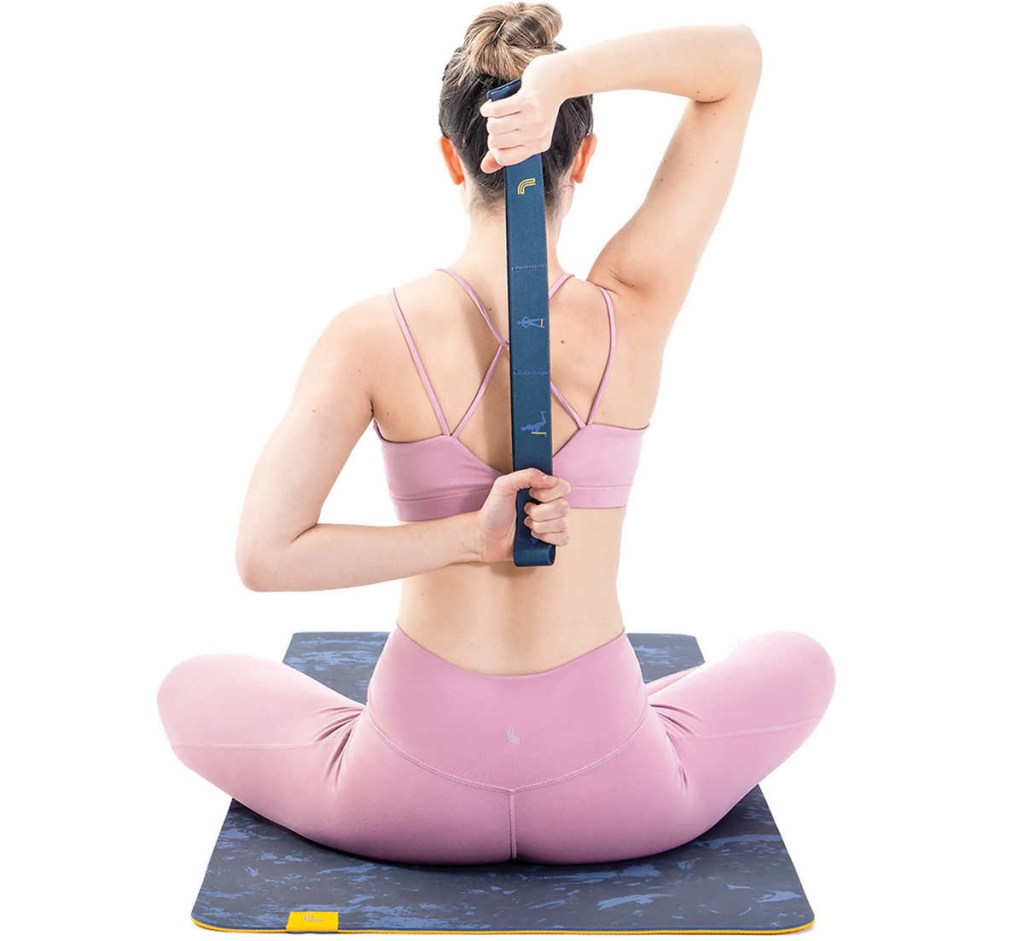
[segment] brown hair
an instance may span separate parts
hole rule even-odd
[[[490,90],[521,77],[528,63],[537,56],[566,50],[555,38],[562,26],[561,14],[548,3],[510,2],[487,7],[475,18],[466,31],[462,45],[456,48],[443,73],[439,115],[440,131],[450,139],[475,184],[485,211],[493,211],[504,204],[504,170],[485,173],[479,168],[487,149],[486,119],[479,112]],[[563,180],[582,141],[593,129],[592,94],[565,100],[559,109],[549,149],[541,154],[546,206],[549,213],[557,208]]]

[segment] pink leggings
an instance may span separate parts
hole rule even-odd
[[[738,642],[723,658],[644,683],[639,662],[626,633],[552,670],[528,675],[487,675],[463,669],[424,648],[395,624],[375,665],[364,706],[286,664],[239,654],[204,654],[176,663],[160,685],[157,706],[173,750],[186,765],[255,812],[314,841],[350,853],[396,862],[438,864],[482,864],[513,860],[553,864],[607,862],[655,854],[690,841],[711,827],[804,742],[823,716],[834,690],[834,668],[826,649],[807,634],[786,630],[760,634]]]

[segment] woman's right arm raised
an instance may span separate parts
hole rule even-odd
[[[761,71],[761,48],[750,27],[743,25],[691,25],[625,36],[535,59],[529,67],[549,68],[564,98],[617,89],[654,90],[690,98],[641,206],[600,252],[587,278],[636,301],[635,308],[656,327],[667,333],[684,301],[698,263],[718,219],[733,181]]]

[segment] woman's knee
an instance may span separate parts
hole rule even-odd
[[[823,713],[831,700],[835,684],[835,669],[833,661],[826,648],[815,638],[804,632],[786,629],[761,633],[742,641],[740,645],[756,657],[758,661],[777,674],[790,690],[800,690],[808,708],[817,714]]]
[[[162,680],[157,693],[158,710],[169,738],[173,743],[191,739],[190,731],[195,719],[202,718],[211,707],[211,701],[223,684],[224,679],[238,669],[240,658],[247,659],[245,655],[225,653],[210,653],[192,656],[175,664]]]
[[[820,710],[822,713],[832,697],[835,684],[835,668],[832,658],[822,643],[807,633],[794,630],[785,630],[774,633],[790,648],[799,673],[813,685],[821,704]]]

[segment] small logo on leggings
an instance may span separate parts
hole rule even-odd
[[[516,733],[513,726],[509,726],[507,729],[507,737],[509,742],[513,744],[520,744],[520,737]]]

